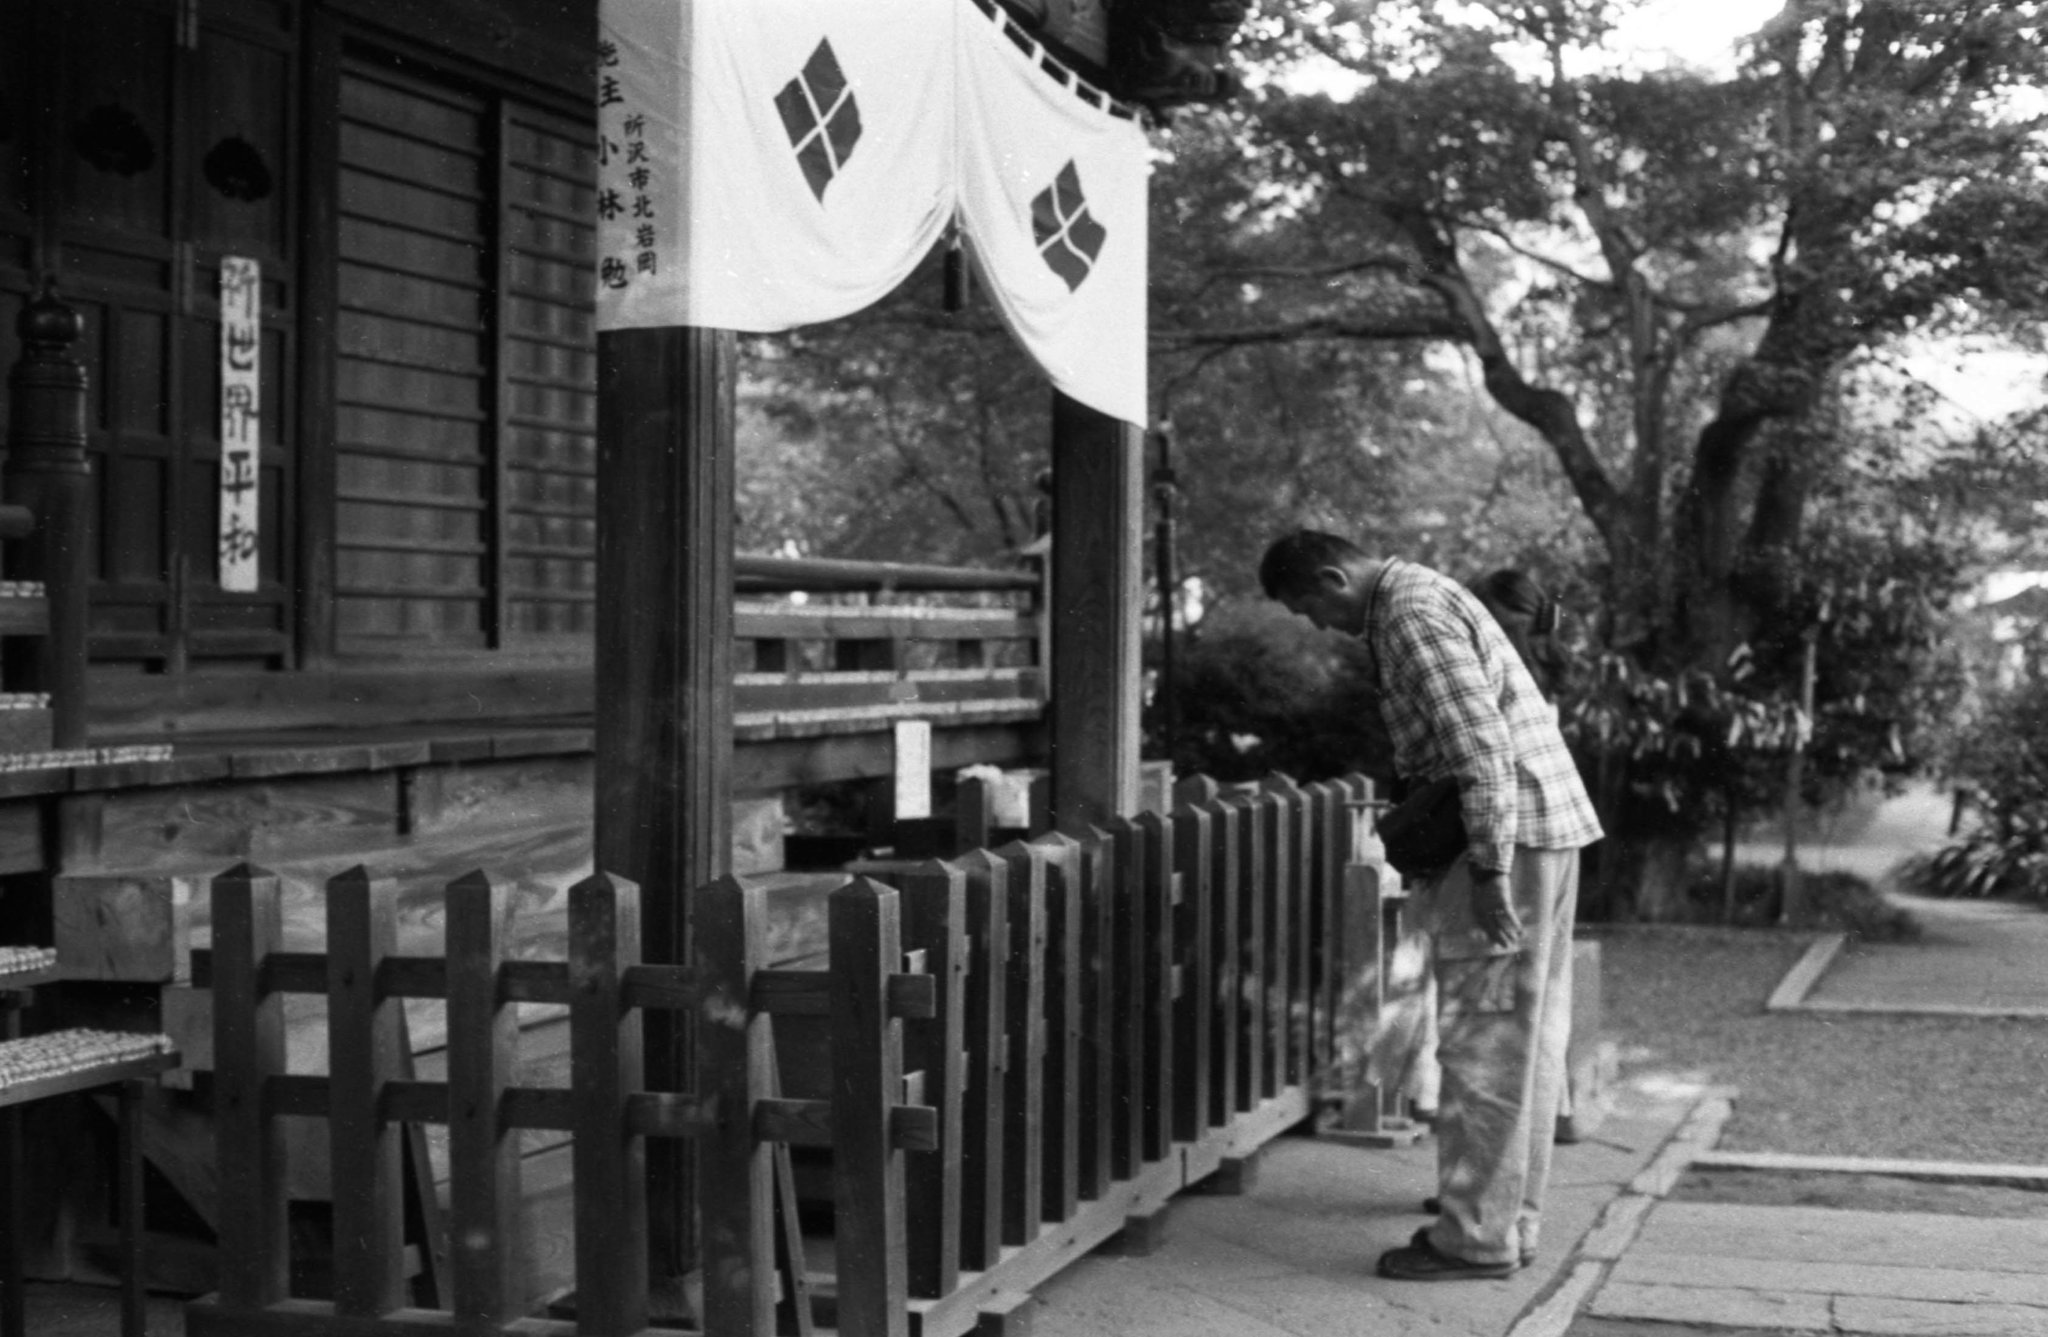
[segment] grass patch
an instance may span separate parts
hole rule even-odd
[[[1764,1013],[1764,1001],[1811,940],[1809,935],[1760,930],[1633,928],[1596,934],[1602,942],[1603,1013],[1608,1031],[1620,1045],[1625,1077],[1672,1076],[1739,1087],[1739,1099],[1721,1142],[1730,1148],[1824,1155],[2033,1164],[2044,1161],[2039,1094],[2048,1087],[2048,1020]]]

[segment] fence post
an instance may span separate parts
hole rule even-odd
[[[967,1056],[965,1115],[961,1138],[962,1214],[963,1230],[960,1266],[986,1271],[1001,1255],[1005,1124],[1005,1010],[1009,964],[1008,897],[1009,864],[985,850],[975,850],[959,862],[964,872],[969,964],[965,988],[963,1047]]]
[[[1099,890],[1109,917],[1109,931],[1100,964],[1110,986],[1110,1039],[1111,1079],[1106,1093],[1110,1129],[1107,1176],[1118,1180],[1133,1179],[1142,1163],[1147,1109],[1146,1005],[1151,984],[1147,951],[1148,850],[1142,829],[1131,819],[1119,818],[1106,824],[1111,844],[1104,883]]]
[[[1267,1046],[1265,1007],[1269,883],[1266,872],[1268,821],[1267,805],[1256,795],[1238,795],[1229,802],[1240,818],[1237,948],[1239,959],[1239,984],[1231,1001],[1237,1018],[1239,1050],[1235,1089],[1235,1110],[1247,1113],[1260,1105],[1265,1081]]]
[[[1080,843],[1080,878],[1074,903],[1079,915],[1079,1009],[1076,1015],[1077,1084],[1074,1090],[1077,1124],[1075,1185],[1077,1201],[1099,1199],[1109,1186],[1112,1150],[1120,1134],[1121,1115],[1115,1103],[1119,1081],[1121,996],[1128,982],[1119,951],[1117,920],[1118,869],[1123,853],[1115,836],[1105,829],[1091,827]]]
[[[1290,912],[1295,893],[1294,840],[1289,803],[1268,784],[1250,800],[1260,812],[1264,827],[1256,861],[1264,876],[1262,924],[1263,949],[1259,959],[1263,976],[1257,995],[1262,1009],[1260,1032],[1264,1047],[1263,1060],[1259,1070],[1258,1094],[1263,1098],[1275,1098],[1286,1084],[1290,1028],[1288,1006],[1291,995],[1293,924]]]
[[[1309,1064],[1311,1079],[1320,1094],[1327,1091],[1334,1059],[1336,1033],[1335,1010],[1338,995],[1341,958],[1338,936],[1341,923],[1339,905],[1344,867],[1348,856],[1348,820],[1343,806],[1343,789],[1335,783],[1323,782],[1307,786],[1315,815],[1312,857],[1314,887],[1311,904],[1313,1010]]]
[[[1048,932],[1046,905],[1046,864],[1042,848],[1013,841],[995,855],[1007,866],[1009,943],[1007,956],[1004,1048],[1005,1062],[1004,1182],[1001,1207],[1003,1244],[1024,1245],[1036,1239],[1043,1218],[1044,1140],[1044,1087],[1046,963]]]
[[[716,1106],[716,1124],[697,1141],[697,1177],[702,1205],[705,1331],[718,1337],[767,1337],[775,1331],[773,1144],[754,1137],[754,1115],[760,1101],[769,1096],[774,1079],[771,1017],[752,1006],[753,980],[768,958],[766,892],[727,876],[698,890],[693,909],[695,965],[702,993],[695,1026],[701,1093]]]
[[[906,872],[901,878],[902,934],[906,950],[926,952],[926,968],[936,983],[937,1016],[904,1024],[904,1065],[923,1076],[924,1103],[936,1107],[940,1126],[940,1147],[906,1154],[908,1293],[923,1298],[943,1298],[957,1286],[959,1277],[962,1198],[962,1173],[964,992],[968,966],[964,870],[933,860]]]
[[[644,1088],[642,1026],[623,998],[622,971],[641,957],[640,899],[637,884],[597,873],[570,888],[568,911],[568,964],[571,989],[571,1084],[575,1129],[572,1151],[578,1330],[593,1337],[631,1337],[647,1327],[649,1302],[648,1208],[645,1139],[629,1129],[625,1113],[628,1097]]]
[[[963,853],[985,849],[992,843],[995,821],[993,788],[986,779],[976,776],[959,781],[955,798],[955,850]]]
[[[1141,981],[1134,1025],[1134,1039],[1140,1058],[1133,1075],[1140,1089],[1136,1159],[1140,1163],[1162,1160],[1170,1151],[1173,1138],[1173,1107],[1178,1054],[1176,1018],[1175,913],[1180,882],[1174,866],[1175,822],[1172,818],[1148,811],[1136,818],[1135,842],[1143,844],[1142,879],[1132,893]]]
[[[399,1074],[403,1003],[378,989],[381,962],[396,951],[397,890],[389,882],[374,882],[360,864],[329,880],[326,893],[330,1097],[328,1123],[332,1188],[335,1311],[338,1316],[375,1317],[404,1304],[403,1217],[400,1128],[378,1115],[382,1087]]]
[[[1403,936],[1401,911],[1407,898],[1398,878],[1382,860],[1371,857],[1369,780],[1346,776],[1355,818],[1351,860],[1346,866],[1342,921],[1344,982],[1338,1010],[1344,1024],[1339,1034],[1343,1104],[1324,1136],[1370,1146],[1402,1145],[1415,1140],[1425,1131],[1400,1114],[1402,1082],[1414,1056],[1415,1037],[1403,1028],[1418,1018],[1412,1005],[1396,1005],[1400,984],[1392,975]]]
[[[265,959],[281,945],[282,919],[277,877],[244,862],[212,881],[215,1114],[219,1184],[219,1292],[224,1310],[260,1310],[286,1298],[289,1282],[283,1130],[264,1110],[267,1083],[285,1071],[285,1035],[282,996],[264,990],[261,979]]]
[[[1176,1000],[1174,1071],[1175,1081],[1172,1137],[1190,1143],[1202,1135],[1211,1101],[1213,1030],[1215,1012],[1211,884],[1214,868],[1212,813],[1200,801],[1184,802],[1174,813],[1173,838],[1178,907],[1174,932],[1174,987]]]
[[[1241,847],[1245,839],[1243,808],[1218,796],[1206,805],[1212,817],[1211,929],[1210,956],[1213,982],[1210,1127],[1225,1128],[1234,1121],[1240,1076],[1241,986],[1242,952],[1239,918]]]
[[[1310,935],[1312,912],[1314,817],[1309,793],[1290,777],[1275,772],[1266,782],[1266,787],[1279,801],[1276,821],[1286,832],[1287,897],[1283,911],[1289,928],[1282,938],[1282,951],[1287,963],[1287,983],[1282,1002],[1282,1020],[1278,1030],[1284,1046],[1280,1075],[1281,1085],[1306,1085],[1311,1070],[1310,1051],[1311,1000]]]
[[[1043,1138],[1043,1218],[1059,1224],[1074,1215],[1079,1199],[1081,947],[1082,885],[1083,867],[1079,843],[1067,836],[1053,832],[1033,842],[1045,857],[1046,955]]]
[[[838,1291],[838,1331],[848,1337],[906,1337],[908,1326],[903,1154],[891,1138],[891,1111],[900,1101],[903,1083],[901,1023],[891,1017],[887,1003],[889,979],[903,964],[897,891],[863,876],[831,893],[829,904],[830,971],[833,1065],[832,1115]]]
[[[449,1227],[454,1312],[460,1325],[491,1325],[505,1320],[521,1309],[520,1270],[514,1263],[520,1245],[521,1167],[517,1134],[502,1121],[502,1103],[518,1057],[517,1007],[504,999],[500,981],[510,903],[506,890],[474,871],[447,885],[446,920],[450,1199]]]

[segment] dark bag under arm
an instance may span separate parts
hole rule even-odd
[[[1456,777],[1445,777],[1420,786],[1382,816],[1377,828],[1389,863],[1405,878],[1413,878],[1436,872],[1450,865],[1467,847],[1467,835],[1463,821],[1460,789]]]

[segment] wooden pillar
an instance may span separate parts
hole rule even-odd
[[[1052,664],[1051,758],[1054,825],[1067,831],[1135,815],[1139,807],[1140,649],[1139,631],[1142,525],[1142,430],[1056,393],[1053,410]]]
[[[730,331],[669,327],[605,332],[599,336],[595,850],[598,869],[640,883],[645,957],[660,964],[689,962],[690,897],[729,869],[732,741],[735,338]],[[659,1138],[649,1144],[650,1232],[656,1277],[677,1276],[694,1254],[691,1163],[682,1141]],[[646,1075],[653,1090],[694,1088],[688,1015],[655,1011],[646,1022]]]
[[[86,688],[89,582],[93,571],[90,463],[86,452],[87,370],[72,349],[84,329],[83,318],[46,287],[42,295],[23,308],[16,324],[23,352],[9,372],[10,421],[4,477],[7,500],[30,511],[35,528],[17,545],[8,578],[45,582],[49,633],[35,642],[18,638],[8,648],[4,676],[9,690],[47,692],[51,697],[53,745],[64,750],[87,745]]]

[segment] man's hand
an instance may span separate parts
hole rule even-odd
[[[1511,901],[1507,878],[1501,870],[1472,868],[1471,873],[1470,904],[1475,925],[1495,948],[1512,951],[1520,945],[1521,926]]]

